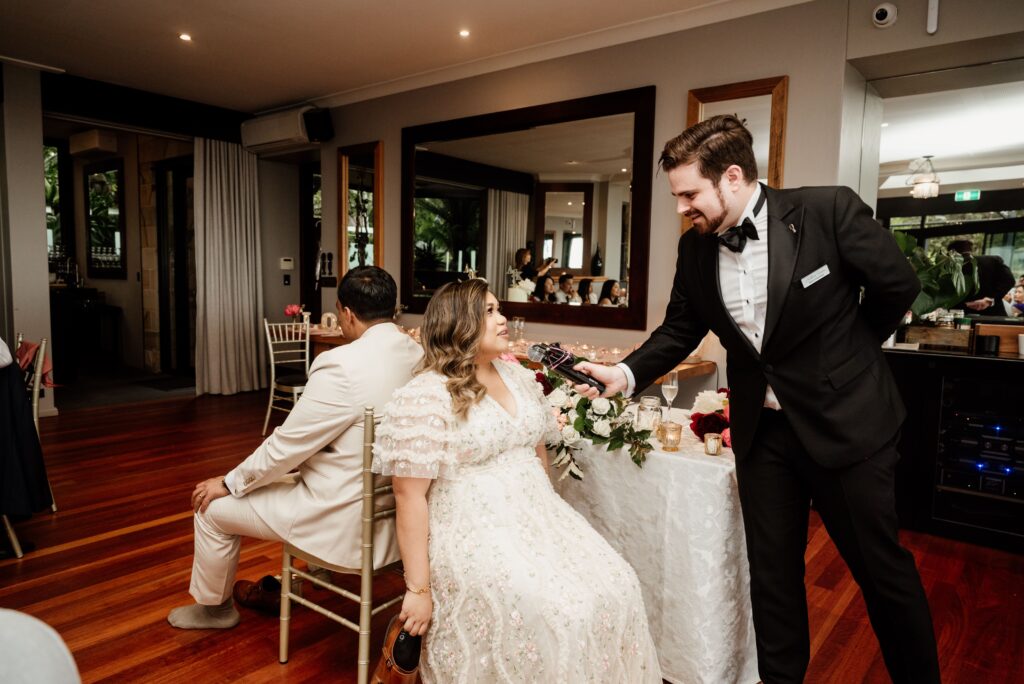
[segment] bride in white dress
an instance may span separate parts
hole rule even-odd
[[[424,684],[519,682],[558,683],[661,683],[660,668],[649,632],[639,583],[633,570],[590,525],[555,493],[548,478],[544,439],[558,428],[532,372],[497,357],[507,349],[507,323],[483,280],[471,280],[442,287],[429,302],[421,329],[425,369],[394,396],[384,412],[375,447],[373,471],[394,476],[398,536],[408,588],[401,610],[407,632],[426,635],[420,669]]]

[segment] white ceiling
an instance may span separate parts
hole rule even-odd
[[[1024,81],[884,99],[883,121],[886,125],[881,130],[879,197],[895,197],[908,195],[909,163],[916,158],[931,154],[940,179],[941,192],[946,193],[965,188],[988,189],[1020,189],[1024,180]]]
[[[102,0],[0,0],[0,56],[53,67],[75,75],[253,113],[305,102],[331,106],[671,32],[808,1],[790,0],[519,0],[513,3],[475,0],[308,0],[290,3],[279,0]],[[189,44],[177,38],[184,31],[194,38]],[[471,31],[469,38],[459,38],[461,28]]]

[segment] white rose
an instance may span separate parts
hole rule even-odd
[[[601,419],[594,423],[593,428],[594,433],[602,437],[609,437],[611,430],[611,425],[609,420],[605,419]]]
[[[566,394],[560,389],[554,389],[548,396],[547,398],[549,405],[558,408],[562,408],[566,401]]]
[[[575,408],[579,401],[579,395],[572,391],[566,392],[566,398],[563,407],[567,409],[575,409]]]
[[[573,445],[580,440],[581,436],[580,435],[571,424],[565,426],[560,433],[563,442],[567,445]]]
[[[611,403],[608,399],[601,397],[592,400],[591,405],[593,412],[597,415],[605,415],[611,410]]]
[[[710,413],[724,409],[723,408],[728,395],[710,390],[706,390],[699,393],[696,398],[691,412],[698,413]]]

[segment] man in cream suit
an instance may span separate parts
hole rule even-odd
[[[398,290],[392,277],[381,268],[369,266],[349,270],[338,287],[338,310],[342,332],[354,342],[320,354],[311,366],[305,390],[283,424],[232,472],[200,482],[193,491],[195,552],[190,591],[197,603],[171,610],[167,621],[179,628],[230,628],[240,621],[232,600],[232,588],[239,558],[241,536],[286,541],[330,563],[348,567],[360,566],[360,522],[362,483],[362,421],[364,406],[383,407],[396,389],[408,382],[423,353],[418,344],[392,323]],[[399,559],[392,521],[383,521],[377,527],[374,551],[376,566]],[[293,482],[282,482],[281,477],[294,469],[299,473]]]

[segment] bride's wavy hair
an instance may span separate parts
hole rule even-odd
[[[421,326],[421,342],[424,352],[420,371],[434,370],[447,378],[446,386],[452,398],[454,414],[461,420],[465,419],[470,407],[483,399],[487,391],[476,377],[476,360],[484,327],[488,283],[480,279],[445,284],[434,293],[426,308]]]

